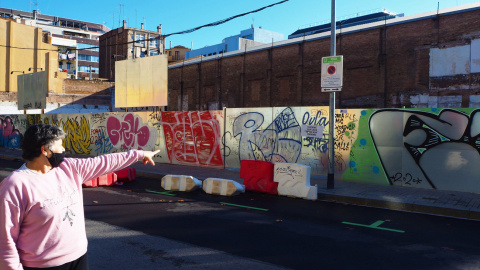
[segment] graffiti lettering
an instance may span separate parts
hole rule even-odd
[[[96,155],[99,155],[109,153],[113,150],[113,146],[111,142],[109,137],[107,137],[105,131],[102,129],[100,129],[97,134],[96,137],[94,144],[95,144],[95,151]]]
[[[165,143],[167,150],[168,156],[170,160],[182,164],[198,165],[214,167],[223,167],[223,159],[220,147],[220,124],[215,118],[215,114],[208,111],[206,112],[161,112],[161,116],[165,137]]]
[[[414,178],[410,173],[406,173],[405,176],[402,173],[398,172],[393,175],[389,177],[392,183],[399,182],[404,184],[405,185],[412,185],[412,183],[417,184],[419,184],[423,181],[419,178]]]
[[[258,129],[263,125],[264,117],[261,113],[255,112],[247,113],[239,115],[235,120],[233,124],[233,135],[236,137],[240,135],[239,152],[239,160],[245,159],[250,160],[262,160],[266,161],[294,163],[298,160],[301,152],[301,129],[291,108],[287,108],[280,112],[269,126],[263,130]]]
[[[302,140],[307,143],[302,146],[307,147],[312,147],[314,152],[316,150],[321,152],[322,153],[327,153],[328,149],[328,143],[329,139],[327,138],[318,138],[310,137],[306,137]]]
[[[111,142],[116,148],[121,147],[125,149],[153,149],[157,138],[155,129],[144,125],[141,118],[131,113],[128,113],[123,116],[118,118],[111,114],[107,119],[107,131]]]
[[[326,126],[330,123],[327,120],[326,116],[322,116],[322,112],[318,110],[315,116],[316,117],[311,117],[309,112],[306,112],[303,117],[302,122],[303,125],[311,125]]]
[[[282,174],[289,175],[293,177],[299,176],[302,177],[302,170],[300,169],[295,169],[290,166],[286,166],[288,167],[277,167],[275,171],[275,174]]]

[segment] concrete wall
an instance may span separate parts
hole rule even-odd
[[[74,114],[0,115],[0,147],[19,148],[22,135],[30,124],[43,122],[61,126],[67,134],[63,144],[68,153],[94,156],[133,149],[160,149],[161,153],[155,158],[156,162],[196,166],[205,166],[217,168],[240,168],[240,160],[264,160],[274,162],[300,163],[311,167],[312,175],[326,175],[328,171],[329,107],[263,107],[259,108],[240,108],[210,111],[159,111]],[[335,177],[340,179],[378,184],[474,192],[479,193],[480,156],[478,142],[480,135],[480,109],[448,109],[337,109],[335,116]],[[315,137],[303,137],[301,131],[308,125],[322,127],[324,132]]]

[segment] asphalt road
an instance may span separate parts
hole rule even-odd
[[[189,193],[175,192],[161,195],[160,179],[137,179],[133,182],[120,186],[84,189],[84,201],[90,245],[89,249],[90,263],[93,269],[102,269],[121,260],[124,267],[109,269],[131,269],[126,262],[136,264],[141,269],[276,269],[281,268],[304,269],[480,269],[479,222],[475,221],[341,204],[332,202],[312,201],[249,192],[232,197],[209,195],[200,190]],[[10,163],[2,161],[0,167],[18,168],[22,163]],[[0,170],[0,176],[9,171]],[[185,250],[197,250],[191,254]]]

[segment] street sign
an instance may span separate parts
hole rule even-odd
[[[321,92],[338,92],[342,90],[342,88],[340,87],[336,88],[321,88]]]
[[[322,58],[321,79],[321,84],[322,92],[326,92],[341,91],[343,84],[343,56],[331,56]]]

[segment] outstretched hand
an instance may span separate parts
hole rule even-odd
[[[147,164],[148,163],[152,164],[152,166],[155,166],[155,163],[153,159],[154,155],[155,155],[161,151],[159,150],[155,150],[157,151],[144,151],[144,155],[143,164]]]

